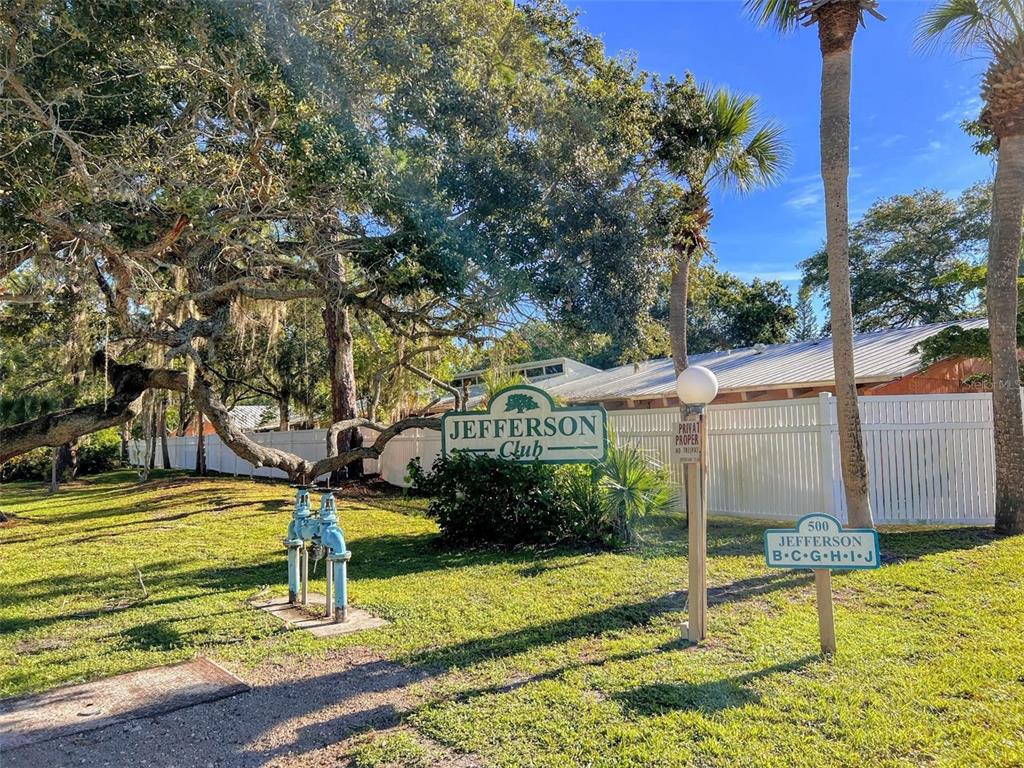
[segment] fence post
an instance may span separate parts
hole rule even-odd
[[[831,404],[832,395],[826,391],[818,394],[818,434],[820,465],[820,478],[824,513],[835,516],[836,511],[835,499],[836,495],[833,450],[833,410]]]

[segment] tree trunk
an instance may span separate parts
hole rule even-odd
[[[324,312],[328,351],[328,364],[330,376],[332,423],[355,418],[357,414],[356,386],[354,370],[353,340],[348,308],[337,302],[328,300]],[[361,477],[363,472],[361,460],[331,474],[330,485],[338,485],[347,477]],[[358,446],[358,430],[350,429],[338,434],[337,445],[339,454]]]
[[[192,416],[189,412],[188,402],[189,402],[187,393],[179,393],[178,398],[178,424],[176,430],[176,436],[180,437],[185,435],[190,421],[192,420]]]
[[[195,474],[199,476],[205,476],[207,472],[206,465],[204,427],[204,418],[202,412],[197,409],[196,417],[197,427],[197,447],[195,469]]]
[[[832,342],[842,474],[845,490],[849,525],[856,527],[873,527],[855,378],[853,347],[853,326],[849,263],[848,198],[851,76],[853,39],[859,14],[855,3],[829,4],[817,17],[823,62],[821,88],[820,152],[825,203]]]
[[[59,490],[60,480],[59,464],[61,447],[54,447],[51,452],[51,476],[49,489],[50,493],[55,493]]]
[[[677,375],[688,366],[687,333],[687,314],[689,274],[691,262],[691,256],[677,247],[676,251],[675,267],[671,279],[669,301],[669,328],[671,348],[675,371]]]
[[[161,396],[158,419],[158,429],[161,446],[162,460],[162,467],[165,469],[171,469],[172,467],[169,452],[167,426],[166,422],[168,402],[166,394]]]
[[[1018,279],[1020,264],[1022,230],[1021,223],[1024,212],[1024,134],[1000,137],[993,195],[986,292],[993,371],[992,394],[996,479],[995,529],[1002,533],[1024,533],[1024,415],[1022,409],[1017,339],[1018,311]]]
[[[151,402],[150,407],[148,436],[147,455],[145,467],[148,479],[148,474],[155,466],[155,462],[157,439],[157,407],[156,403]]]
[[[76,439],[63,444],[59,447],[57,455],[57,465],[56,470],[59,483],[68,480],[73,479],[77,476],[78,464],[78,447],[80,440]]]
[[[119,429],[120,441],[120,460],[122,465],[128,464],[130,460],[130,447],[129,442],[130,432],[129,427],[127,422],[121,424]]]
[[[289,431],[290,427],[290,391],[286,388],[280,389],[278,402],[279,410],[279,431]]]

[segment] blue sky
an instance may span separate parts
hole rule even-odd
[[[759,29],[744,15],[740,0],[652,2],[630,0],[566,1],[580,12],[580,25],[603,39],[609,53],[634,53],[642,69],[666,76],[691,70],[699,81],[709,81],[761,97],[762,113],[783,123],[794,156],[786,180],[776,188],[741,197],[717,193],[713,198],[715,216],[711,232],[720,266],[748,279],[757,276],[782,280],[794,291],[800,277],[796,264],[824,243],[824,226],[818,150],[820,54],[815,30],[803,28],[782,38],[770,29]],[[956,193],[977,181],[992,177],[991,160],[976,156],[958,124],[966,116],[975,117],[979,109],[978,82],[985,62],[960,60],[947,51],[921,52],[913,44],[916,21],[929,4],[904,0],[882,0],[881,9],[888,21],[867,20],[867,28],[859,30],[854,47],[850,189],[851,219],[855,220],[877,198],[930,186]]]

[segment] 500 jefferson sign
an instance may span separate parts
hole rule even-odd
[[[466,451],[518,462],[567,463],[586,463],[604,460],[606,452],[607,430],[607,415],[602,406],[557,407],[545,391],[529,386],[514,386],[502,390],[492,397],[487,411],[445,413],[441,420],[442,454],[446,456],[456,451]]]
[[[821,513],[812,513],[799,518],[794,529],[767,529],[764,534],[766,564],[770,567],[801,569],[849,570],[879,568],[880,554],[878,534],[872,529],[847,529],[834,517]]]

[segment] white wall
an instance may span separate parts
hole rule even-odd
[[[860,401],[875,521],[890,524],[941,523],[992,524],[994,517],[994,468],[991,403],[989,394],[864,397]],[[713,513],[774,519],[796,519],[809,512],[826,511],[846,520],[839,460],[835,400],[827,394],[817,398],[709,407],[709,506]],[[653,461],[668,463],[678,412],[677,408],[609,412],[610,424],[619,442],[633,443],[648,451]],[[417,455],[428,469],[440,451],[440,433],[414,429],[391,440],[379,462],[366,462],[366,472],[378,471],[391,484],[404,486],[407,463]],[[255,433],[258,442],[283,448],[313,460],[326,455],[323,430]],[[209,469],[231,474],[284,477],[280,470],[256,469],[233,454],[215,437],[207,437],[207,462]],[[196,437],[170,439],[172,465],[194,469]],[[675,482],[681,487],[682,467],[668,465]]]

